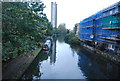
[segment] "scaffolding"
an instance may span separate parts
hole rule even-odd
[[[81,40],[93,42],[95,43],[96,42],[101,43],[105,43],[108,47],[109,49],[109,45],[110,47],[112,43],[113,47],[116,47],[116,49],[120,49],[120,1],[117,3],[113,4],[113,5],[106,8],[87,18],[80,22],[80,36],[79,36]]]
[[[120,29],[120,13],[113,15],[102,18],[102,23],[103,21],[102,25],[102,28],[105,29]]]

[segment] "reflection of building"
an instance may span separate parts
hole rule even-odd
[[[82,71],[85,76],[89,79],[118,79],[120,76],[120,70],[119,66],[116,65],[112,63],[105,60],[105,61],[101,59],[100,58],[95,56],[93,58],[93,56],[88,54],[88,55],[84,53],[85,54],[83,54],[79,52],[78,53],[78,65]]]
[[[50,63],[53,64],[55,63],[56,59],[56,41],[57,40],[53,41],[52,50],[52,54],[50,58]]]
[[[53,27],[57,27],[57,6],[56,2],[51,2],[51,22],[53,26]]]

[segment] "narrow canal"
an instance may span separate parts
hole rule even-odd
[[[41,51],[34,61],[33,62],[28,68],[25,72],[21,78],[24,79],[118,79],[120,76],[120,70],[119,66],[111,62],[93,54],[89,52],[88,52],[80,46],[79,47],[73,46],[71,47],[69,44],[65,43],[62,37],[60,37],[55,40],[52,47],[50,51],[48,52]]]

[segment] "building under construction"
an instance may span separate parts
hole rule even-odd
[[[112,53],[118,55],[120,55],[120,1],[104,9],[89,17],[85,19],[80,22],[80,32],[79,37],[82,42],[86,44],[102,51],[104,51]]]

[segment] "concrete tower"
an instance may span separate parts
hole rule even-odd
[[[56,2],[51,2],[51,22],[53,26],[53,27],[57,27],[57,6]]]

